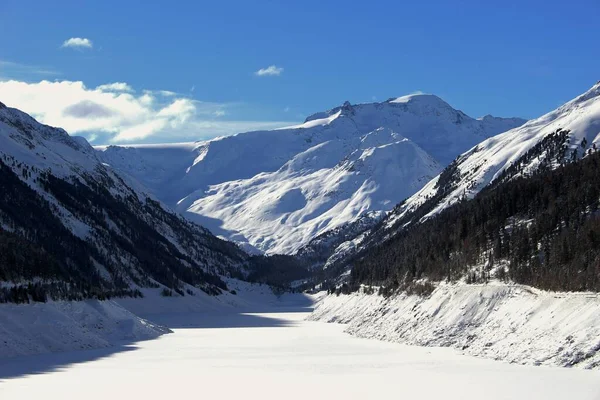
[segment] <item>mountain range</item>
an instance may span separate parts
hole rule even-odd
[[[100,158],[106,163],[139,181],[158,198],[192,221],[202,224],[218,236],[236,242],[249,252],[272,254],[294,254],[315,237],[351,224],[370,226],[398,203],[417,192],[434,177],[457,155],[489,137],[526,123],[523,119],[486,116],[480,119],[471,118],[434,95],[417,94],[391,99],[385,102],[353,105],[347,102],[339,107],[309,116],[303,124],[270,131],[248,132],[203,142],[163,145],[97,147]]]
[[[381,264],[381,247],[402,246],[414,226],[433,226],[451,215],[473,224],[464,214],[480,195],[492,198],[496,187],[501,193],[515,193],[515,187],[535,187],[540,172],[561,170],[544,178],[570,193],[559,177],[575,173],[565,165],[592,156],[600,139],[600,84],[550,113],[531,121],[487,117],[472,119],[434,95],[410,95],[378,103],[341,106],[309,117],[303,124],[271,131],[251,132],[195,143],[160,145],[91,147],[85,139],[68,135],[64,130],[43,125],[19,110],[0,105],[0,249],[0,281],[13,283],[2,287],[2,300],[106,298],[112,296],[141,296],[140,288],[163,288],[166,294],[184,295],[198,289],[214,295],[229,290],[225,280],[231,277],[287,285],[298,279],[306,282],[308,265],[318,274],[311,282],[348,277],[350,266],[361,265],[354,279],[373,279],[364,266]],[[514,209],[493,224],[537,218],[544,210],[536,203],[526,211]],[[576,207],[587,205],[579,214],[588,215],[595,202],[579,199]],[[588,175],[594,169],[591,159],[580,167]],[[591,185],[588,193],[594,193],[593,183],[581,179],[580,186]],[[553,214],[556,221],[572,218]],[[551,196],[543,201],[564,201]]]

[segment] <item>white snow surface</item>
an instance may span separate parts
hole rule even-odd
[[[154,340],[131,344],[114,353],[92,350],[56,355],[25,357],[0,364],[0,399],[110,399],[137,398],[146,400],[180,398],[256,399],[367,399],[390,398],[434,400],[517,399],[540,400],[569,399],[596,400],[600,394],[600,371],[513,365],[465,356],[451,349],[414,347],[352,337],[343,333],[344,325],[302,321],[308,313],[293,308],[295,300],[257,312],[210,315],[187,313],[179,320],[171,320],[173,333]]]
[[[458,168],[462,176],[461,180],[458,184],[424,219],[434,215],[453,204],[462,197],[472,198],[482,189],[493,181],[507,168],[545,137],[559,129],[570,129],[570,149],[579,148],[582,141],[586,140],[588,150],[593,144],[600,145],[600,81],[588,91],[553,111],[537,119],[532,120],[521,126],[485,140],[462,155],[458,164]],[[437,192],[436,184],[439,177],[436,177],[406,201],[400,210],[387,221],[387,226],[392,226],[397,219],[406,213],[412,211]],[[525,171],[533,171],[537,166],[538,159],[532,160],[531,165],[525,166]],[[489,117],[484,117],[482,121],[489,120]]]
[[[136,341],[155,338],[170,331],[166,328],[138,317],[112,301],[88,300],[90,301],[70,302],[65,301],[28,304],[0,304],[0,359],[9,357],[96,348],[106,348],[125,340]]]
[[[120,298],[107,301],[90,300],[84,301],[51,301],[47,303],[17,304],[0,304],[0,359],[28,355],[113,347],[125,341],[130,343],[142,340],[153,339],[172,331],[163,325],[163,319],[194,313],[215,314],[267,307],[281,303],[282,297],[276,297],[268,286],[231,279],[226,279],[229,289],[237,291],[236,295],[226,292],[219,296],[210,296],[198,289],[187,286],[195,295],[164,297],[160,295],[160,289],[141,289],[145,298]],[[288,293],[282,298],[294,297]],[[160,323],[149,322],[159,318]]]
[[[451,347],[461,350],[466,354],[521,364],[555,366],[571,366],[600,369],[600,295],[591,293],[561,293],[545,292],[524,286],[495,283],[487,285],[440,284],[429,297],[401,294],[386,298],[375,294],[369,295],[362,292],[339,296],[331,295],[324,297],[310,316],[310,320],[348,324],[344,330],[354,336],[401,343],[410,345]]]
[[[270,131],[242,133],[209,141],[176,145],[130,146],[103,146],[97,148],[103,161],[140,181],[159,198],[192,220],[200,223],[216,234],[239,243],[246,249],[269,253],[293,253],[317,235],[358,219],[367,212],[382,214],[421,188],[457,155],[485,139],[506,129],[522,124],[525,120],[488,117],[484,120],[473,119],[432,95],[410,95],[401,103],[392,101],[371,104],[345,105],[309,117],[304,124]]]

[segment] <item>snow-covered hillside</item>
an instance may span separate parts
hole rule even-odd
[[[525,120],[488,117],[476,120],[454,109],[438,97],[431,95],[409,95],[380,103],[353,105],[348,103],[328,111],[312,115],[301,125],[271,131],[249,132],[204,142],[177,145],[113,146],[99,148],[101,157],[105,162],[142,182],[159,198],[192,220],[202,223],[216,234],[240,243],[247,248],[269,253],[293,253],[318,235],[352,222],[369,213],[375,218],[392,209],[395,204],[416,192],[458,154],[486,138],[509,128],[523,124]]]
[[[369,231],[356,235],[351,235],[334,243],[334,248],[326,253],[325,267],[334,263],[341,265],[359,251],[376,245],[384,241],[409,224],[429,218],[462,199],[472,198],[484,188],[521,174],[534,172],[540,167],[553,168],[568,160],[585,156],[589,151],[593,151],[600,143],[600,81],[586,92],[555,110],[537,119],[532,120],[518,127],[484,140],[455,159],[437,176],[387,214],[382,222]],[[320,245],[321,238],[317,238],[301,251],[308,254],[316,252]],[[493,117],[485,116],[481,121],[492,121]]]
[[[547,159],[553,156],[545,147],[536,148],[544,139],[558,132],[567,132],[566,150],[564,154],[567,158],[584,156],[586,152],[600,144],[600,81],[591,89],[555,110],[537,119],[532,120],[519,127],[488,139],[479,144],[460,156],[449,168],[453,169],[453,182],[449,185],[435,206],[424,217],[426,218],[437,213],[451,205],[461,198],[473,198],[478,192],[501,176],[511,167],[518,167],[516,173],[526,173],[535,171],[541,164],[558,165],[561,160]],[[386,226],[392,226],[396,220],[416,209],[428,199],[438,194],[442,185],[438,184],[441,175],[431,181],[409,199],[388,218]],[[527,153],[536,150],[536,154]]]
[[[232,244],[218,239],[205,229],[186,220],[168,209],[144,191],[139,183],[117,173],[98,159],[98,154],[84,139],[69,136],[64,130],[43,125],[21,111],[0,104],[0,301],[27,302],[32,298],[38,302],[48,298],[75,299],[114,296],[139,296],[139,288],[165,286],[182,294],[187,286],[195,286],[217,295],[226,286],[218,275],[243,274],[247,255]]]
[[[426,297],[402,294],[387,297],[359,292],[348,295],[331,295],[324,297],[310,316],[311,320],[349,324],[345,332],[364,338],[371,338],[414,345],[453,347],[472,355],[523,364],[563,366],[574,366],[586,368],[600,368],[600,299],[596,293],[556,293],[540,291],[526,286],[494,283],[487,285],[468,285],[462,284],[442,284]]]

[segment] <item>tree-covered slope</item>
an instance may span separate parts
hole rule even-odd
[[[142,287],[164,287],[184,295],[187,284],[213,294],[227,288],[220,275],[244,276],[248,274],[248,256],[233,244],[216,238],[205,229],[186,220],[162,206],[133,181],[127,181],[98,160],[95,151],[82,139],[69,137],[63,130],[41,125],[22,112],[0,105],[0,301],[20,301],[56,299],[104,298],[110,296],[139,296]]]
[[[534,172],[522,174],[488,187],[471,200],[463,199],[431,218],[408,227],[382,243],[364,250],[353,264],[351,279],[353,285],[361,284],[382,285],[388,288],[410,287],[414,282],[424,279],[435,281],[444,280],[454,281],[465,277],[470,282],[482,282],[494,277],[551,290],[580,291],[600,291],[600,216],[598,212],[600,197],[600,154],[592,150],[582,160],[569,162],[555,169],[540,168]]]

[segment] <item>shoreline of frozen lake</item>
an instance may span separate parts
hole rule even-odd
[[[401,293],[386,297],[359,291],[346,295],[321,297],[309,319],[322,322],[337,322],[346,324],[345,332],[357,337],[387,341],[411,345],[433,347],[451,347],[469,355],[519,364],[582,368],[600,370],[600,296],[596,293],[573,292],[569,293],[549,292],[522,285],[491,282],[485,285],[457,283],[440,283],[429,296],[420,296]]]
[[[165,324],[175,332],[153,340],[124,345],[118,349],[102,349],[39,355],[0,360],[0,398],[76,398],[97,399],[134,397],[146,400],[172,398],[182,396],[213,396],[226,399],[252,398],[271,399],[325,398],[331,396],[347,399],[368,399],[391,394],[397,398],[444,399],[543,399],[600,399],[600,371],[545,367],[521,366],[466,356],[452,349],[416,347],[353,337],[344,333],[344,325],[305,321],[308,311],[299,304],[292,304],[290,309],[283,301],[280,307],[272,306],[255,313],[247,312],[189,313],[156,315],[158,323]]]

